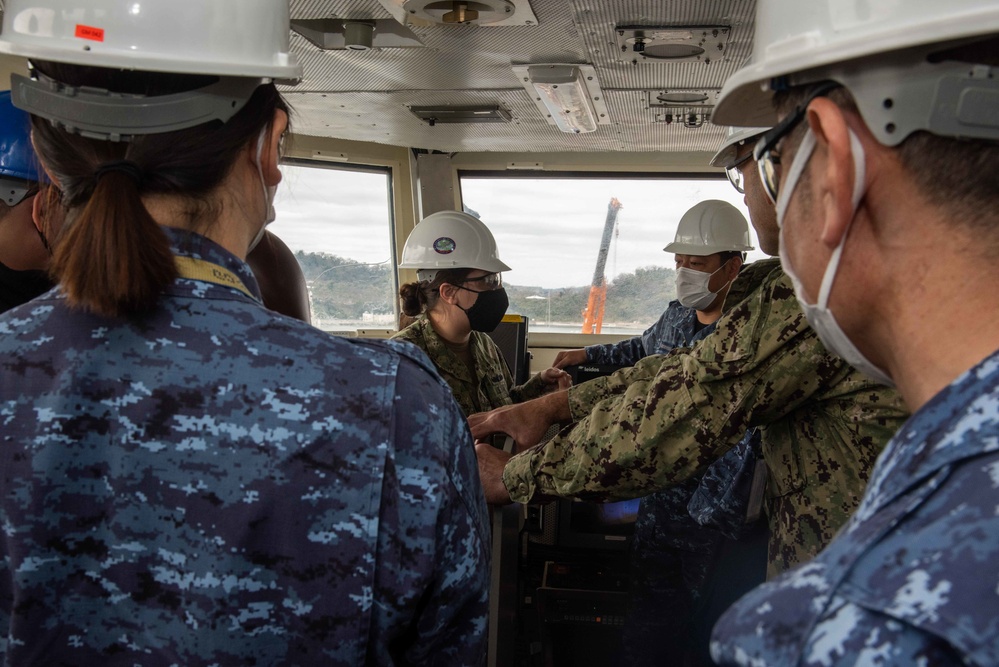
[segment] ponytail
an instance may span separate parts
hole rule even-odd
[[[37,155],[59,185],[66,214],[65,224],[53,244],[52,278],[60,283],[70,305],[109,317],[138,317],[153,310],[167,286],[178,276],[168,237],[146,208],[142,197],[163,197],[177,204],[186,229],[197,232],[214,224],[222,209],[219,190],[242,151],[272,123],[276,110],[290,111],[273,83],[260,84],[240,110],[226,122],[214,121],[175,131],[125,137],[126,141],[112,141],[86,137],[37,116],[32,116],[32,135]],[[123,94],[155,96],[198,89],[215,81],[214,77],[187,74],[129,71],[44,61],[33,62],[37,70],[68,86],[90,86]]]
[[[444,284],[453,284],[460,285],[474,269],[465,268],[439,270],[432,281],[415,282],[404,284],[400,289],[399,293],[401,300],[402,311],[406,316],[415,317],[433,308],[439,300],[439,287]]]
[[[53,256],[51,272],[66,294],[69,304],[108,317],[141,316],[154,308],[160,295],[178,275],[168,239],[142,203],[139,193],[139,182],[134,175],[120,168],[98,172],[92,195],[72,224],[61,234]]]
[[[423,313],[428,303],[428,299],[422,288],[425,283],[413,282],[402,285],[399,291],[402,313],[410,317],[415,317]]]

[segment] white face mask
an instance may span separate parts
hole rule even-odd
[[[726,260],[715,272],[708,273],[682,267],[677,269],[676,286],[677,298],[683,306],[697,310],[704,310],[712,304],[718,295],[731,281],[727,282],[716,292],[711,292],[709,288],[709,282],[712,276],[723,268],[727,262]]]
[[[885,372],[868,360],[843,331],[828,306],[829,298],[845,243],[850,229],[849,224],[832,254],[822,279],[816,304],[806,304],[802,285],[792,266],[787,253],[784,234],[784,219],[794,190],[815,148],[816,140],[809,127],[787,174],[786,182],[781,183],[776,210],[778,225],[780,229],[779,255],[783,268],[792,281],[797,299],[808,321],[828,350],[841,357],[852,366],[878,382],[893,387],[893,381]],[[850,135],[855,174],[852,202],[854,215],[864,192],[865,164],[863,147],[855,133],[851,130]]]
[[[253,250],[259,243],[263,237],[267,226],[276,219],[276,211],[273,204],[276,193],[276,186],[267,187],[262,171],[262,153],[269,128],[265,127],[261,132],[258,138],[255,162],[263,190],[267,209],[264,221],[256,235],[248,247],[248,252]]]

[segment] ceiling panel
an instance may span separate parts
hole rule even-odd
[[[283,89],[298,112],[296,131],[311,135],[368,141],[450,152],[473,151],[711,151],[720,142],[723,132],[707,123],[696,128],[662,122],[665,116],[687,118],[690,108],[649,109],[647,91],[695,88],[717,90],[751,53],[753,1],[685,0],[677,2],[649,0],[529,0],[538,25],[503,26],[443,25],[416,22],[407,26],[425,46],[418,48],[389,48],[364,51],[323,51],[295,33],[292,47],[305,65],[305,78],[299,85]],[[572,135],[561,133],[539,110],[511,68],[514,64],[581,63],[594,65],[611,122],[588,134]],[[696,61],[660,62],[622,53],[615,30],[619,26],[694,26],[721,25],[730,28],[724,53]],[[498,104],[513,117],[505,124],[441,124],[431,127],[411,114],[408,107],[442,105],[465,106]],[[384,19],[390,14],[380,1],[351,1],[294,0],[291,5],[293,18]]]

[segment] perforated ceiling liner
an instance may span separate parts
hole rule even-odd
[[[295,131],[300,134],[365,141],[447,152],[598,152],[602,151],[671,152],[715,151],[725,131],[708,123],[699,128],[688,128],[679,123],[656,122],[665,110],[647,108],[644,92],[691,88],[717,89],[751,55],[754,0],[529,0],[539,25],[499,27],[455,25],[408,26],[425,46],[421,48],[372,49],[368,51],[322,50],[294,32],[291,47],[304,64],[305,76],[300,85],[281,88],[296,111]],[[594,65],[612,122],[591,133],[576,135],[562,133],[544,117],[512,71],[512,64],[583,63]],[[627,26],[727,25],[732,28],[727,54],[706,64],[699,62],[670,63],[633,58],[634,64],[619,52],[614,27]],[[295,19],[391,19],[390,13],[376,0],[291,0],[291,16]],[[463,106],[497,104],[512,113],[511,123],[427,125],[410,113],[408,106]],[[680,106],[665,111],[682,112]]]

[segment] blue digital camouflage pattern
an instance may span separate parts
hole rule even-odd
[[[635,666],[661,664],[663,660],[692,660],[697,648],[691,643],[694,636],[691,624],[703,601],[702,588],[710,576],[725,535],[694,520],[688,510],[688,505],[699,488],[701,477],[697,476],[641,499],[631,547],[630,566],[631,573],[629,618],[625,631],[626,652],[629,664]],[[644,356],[644,350],[654,350],[658,354],[665,354],[678,347],[688,347],[714,331],[714,323],[697,329],[697,312],[673,300],[654,326],[649,328],[643,335],[614,345],[587,347],[588,360],[594,363],[634,364]],[[735,447],[709,467],[710,478],[716,481],[733,476],[742,466],[742,451]],[[744,514],[732,518],[731,523],[744,522]],[[713,488],[720,500],[724,489]],[[600,350],[594,358],[588,357],[594,348]],[[710,492],[702,489],[701,496],[705,496]]]
[[[704,328],[697,330],[696,310],[681,305],[678,301],[674,300],[669,303],[667,308],[656,322],[640,335],[614,343],[588,346],[584,348],[589,363],[625,366],[632,366],[644,357],[654,354],[665,354],[677,347],[687,347],[707,334]],[[708,332],[714,328],[713,324],[707,326]]]
[[[730,609],[715,628],[711,653],[723,665],[802,665],[828,667],[847,665],[999,665],[999,426],[999,355],[998,351],[936,395],[909,420],[887,446],[878,461],[860,506],[842,531],[816,559],[751,592]]]
[[[688,512],[698,524],[713,528],[734,539],[739,539],[755,529],[749,522],[750,497],[756,465],[765,466],[763,461],[760,431],[754,428],[748,431],[736,446],[708,468],[702,476],[687,505]]]
[[[407,345],[337,338],[263,308],[257,301],[231,287],[181,278],[169,288],[155,314],[136,322],[109,320],[67,308],[58,291],[0,316],[0,441],[3,445],[2,560],[0,567],[0,651],[5,665],[361,665],[366,664],[481,665],[485,656],[490,537],[471,438],[459,408],[422,353]],[[201,236],[170,231],[177,253],[213,262],[239,275],[255,294],[257,286],[246,264]]]

